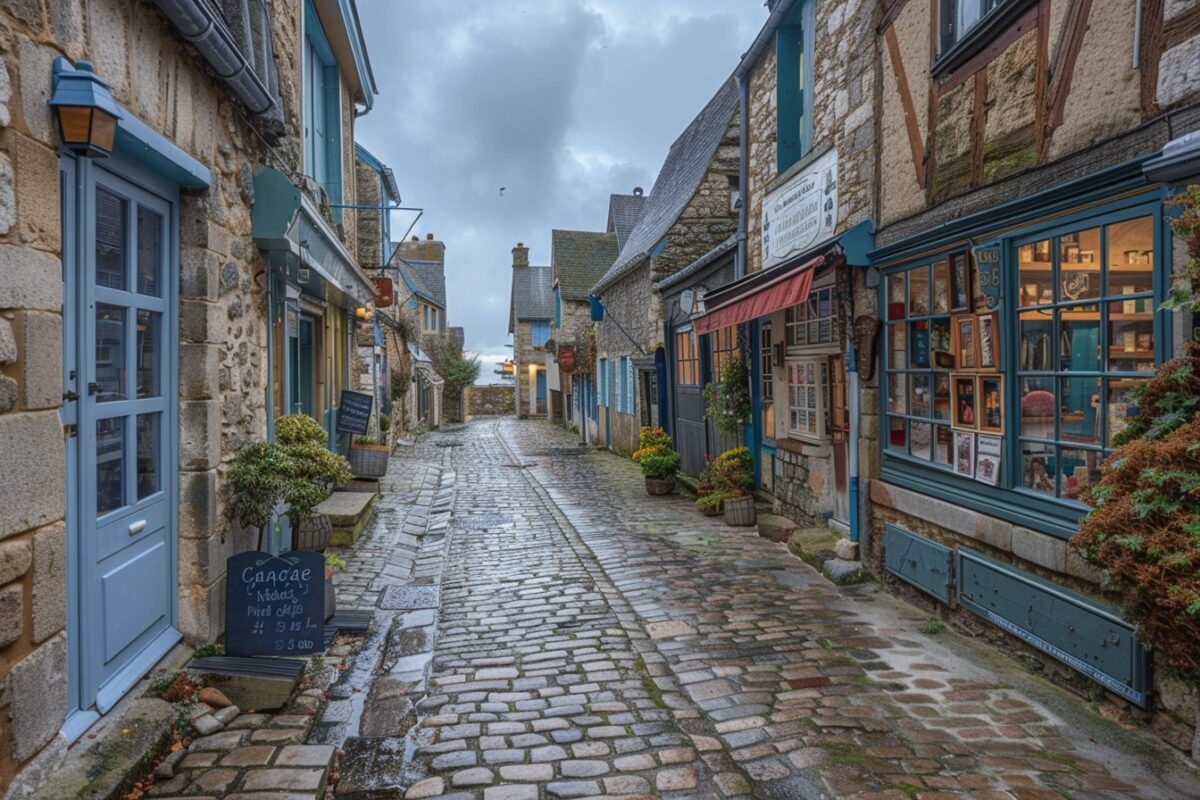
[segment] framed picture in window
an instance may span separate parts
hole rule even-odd
[[[1004,427],[1003,402],[1003,377],[999,375],[980,375],[978,379],[978,412],[979,430],[991,433],[1003,433]]]
[[[978,316],[978,324],[977,339],[978,343],[977,364],[980,369],[987,370],[994,370],[999,369],[999,329],[998,312]]]
[[[1003,439],[999,436],[988,436],[981,434],[977,437],[976,447],[975,470],[975,480],[994,486],[999,485],[1001,457]]]
[[[951,387],[953,402],[953,413],[952,422],[954,427],[973,430],[978,428],[979,409],[977,404],[978,386],[976,376],[953,375],[951,379]]]
[[[954,473],[969,478],[974,478],[975,458],[975,433],[955,431],[953,435]]]
[[[950,259],[950,311],[956,313],[969,312],[971,308],[972,291],[971,272],[966,251],[952,255]]]
[[[954,317],[952,330],[954,345],[955,366],[959,370],[973,370],[978,368],[977,333],[977,317],[968,314]]]

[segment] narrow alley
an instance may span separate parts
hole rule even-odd
[[[1090,713],[1083,701],[1028,673],[1016,662],[952,633],[921,633],[928,614],[868,585],[838,589],[779,545],[702,517],[678,497],[647,498],[632,462],[578,444],[570,434],[544,423],[486,419],[421,438],[395,454],[375,528],[349,556],[350,569],[338,579],[340,598],[376,609],[375,632],[348,673],[356,683],[339,693],[338,685],[312,740],[329,741],[331,718],[343,727],[333,743],[344,747],[334,791],[343,797],[435,797],[505,799],[605,796],[839,798],[1181,798],[1195,796],[1196,777],[1169,748]]]

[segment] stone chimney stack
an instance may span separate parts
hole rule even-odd
[[[444,264],[445,244],[441,241],[435,239],[434,234],[427,233],[425,240],[421,240],[418,236],[414,235],[407,241],[400,243],[400,256],[407,259],[436,262]]]
[[[512,249],[512,265],[514,269],[529,266],[529,249],[520,242]]]

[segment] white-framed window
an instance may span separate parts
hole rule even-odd
[[[785,315],[785,329],[786,343],[789,348],[798,348],[836,344],[839,340],[835,288],[831,285],[823,287],[814,287],[805,303],[787,309]]]
[[[787,431],[790,436],[808,439],[822,439],[825,435],[825,387],[827,383],[827,361],[823,358],[804,358],[787,360],[788,415],[787,420]]]

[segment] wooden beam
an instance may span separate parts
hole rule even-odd
[[[927,79],[928,98],[927,103],[927,132],[924,151],[924,173],[927,205],[932,198],[930,192],[937,167],[936,150],[937,126],[937,113],[939,93],[937,82],[930,73]],[[931,60],[938,51],[939,39],[940,0],[929,0],[930,9],[929,18],[929,51]]]
[[[914,103],[900,54],[897,37],[894,27],[890,26],[883,32],[903,109],[910,149],[918,185],[925,187],[925,150],[916,116]]]
[[[883,16],[877,28],[877,32],[882,32],[892,25],[894,21],[899,15],[908,1],[909,0],[890,0],[880,0],[883,6]]]
[[[986,69],[980,69],[975,75],[973,105],[970,132],[971,151],[970,155],[971,173],[971,186],[981,186],[984,181],[984,150],[986,135],[986,102],[988,87]]]
[[[1060,44],[1050,71],[1050,81],[1047,98],[1047,110],[1048,118],[1039,159],[1043,161],[1047,154],[1054,130],[1062,124],[1063,114],[1073,75],[1074,69],[1086,30],[1092,2],[1088,0],[1078,0],[1070,4],[1060,37]]]
[[[1172,18],[1171,22],[1164,23],[1163,34],[1162,52],[1165,52],[1200,34],[1200,4]]]
[[[1035,147],[1040,159],[1040,155],[1043,151],[1043,144],[1047,134],[1046,128],[1047,104],[1046,100],[1049,64],[1049,50],[1050,0],[1039,0],[1038,9],[1035,73]]]
[[[1160,60],[1164,49],[1164,0],[1143,0],[1141,34],[1139,42],[1139,57],[1140,101],[1143,118],[1148,119],[1158,114],[1157,93]]]

